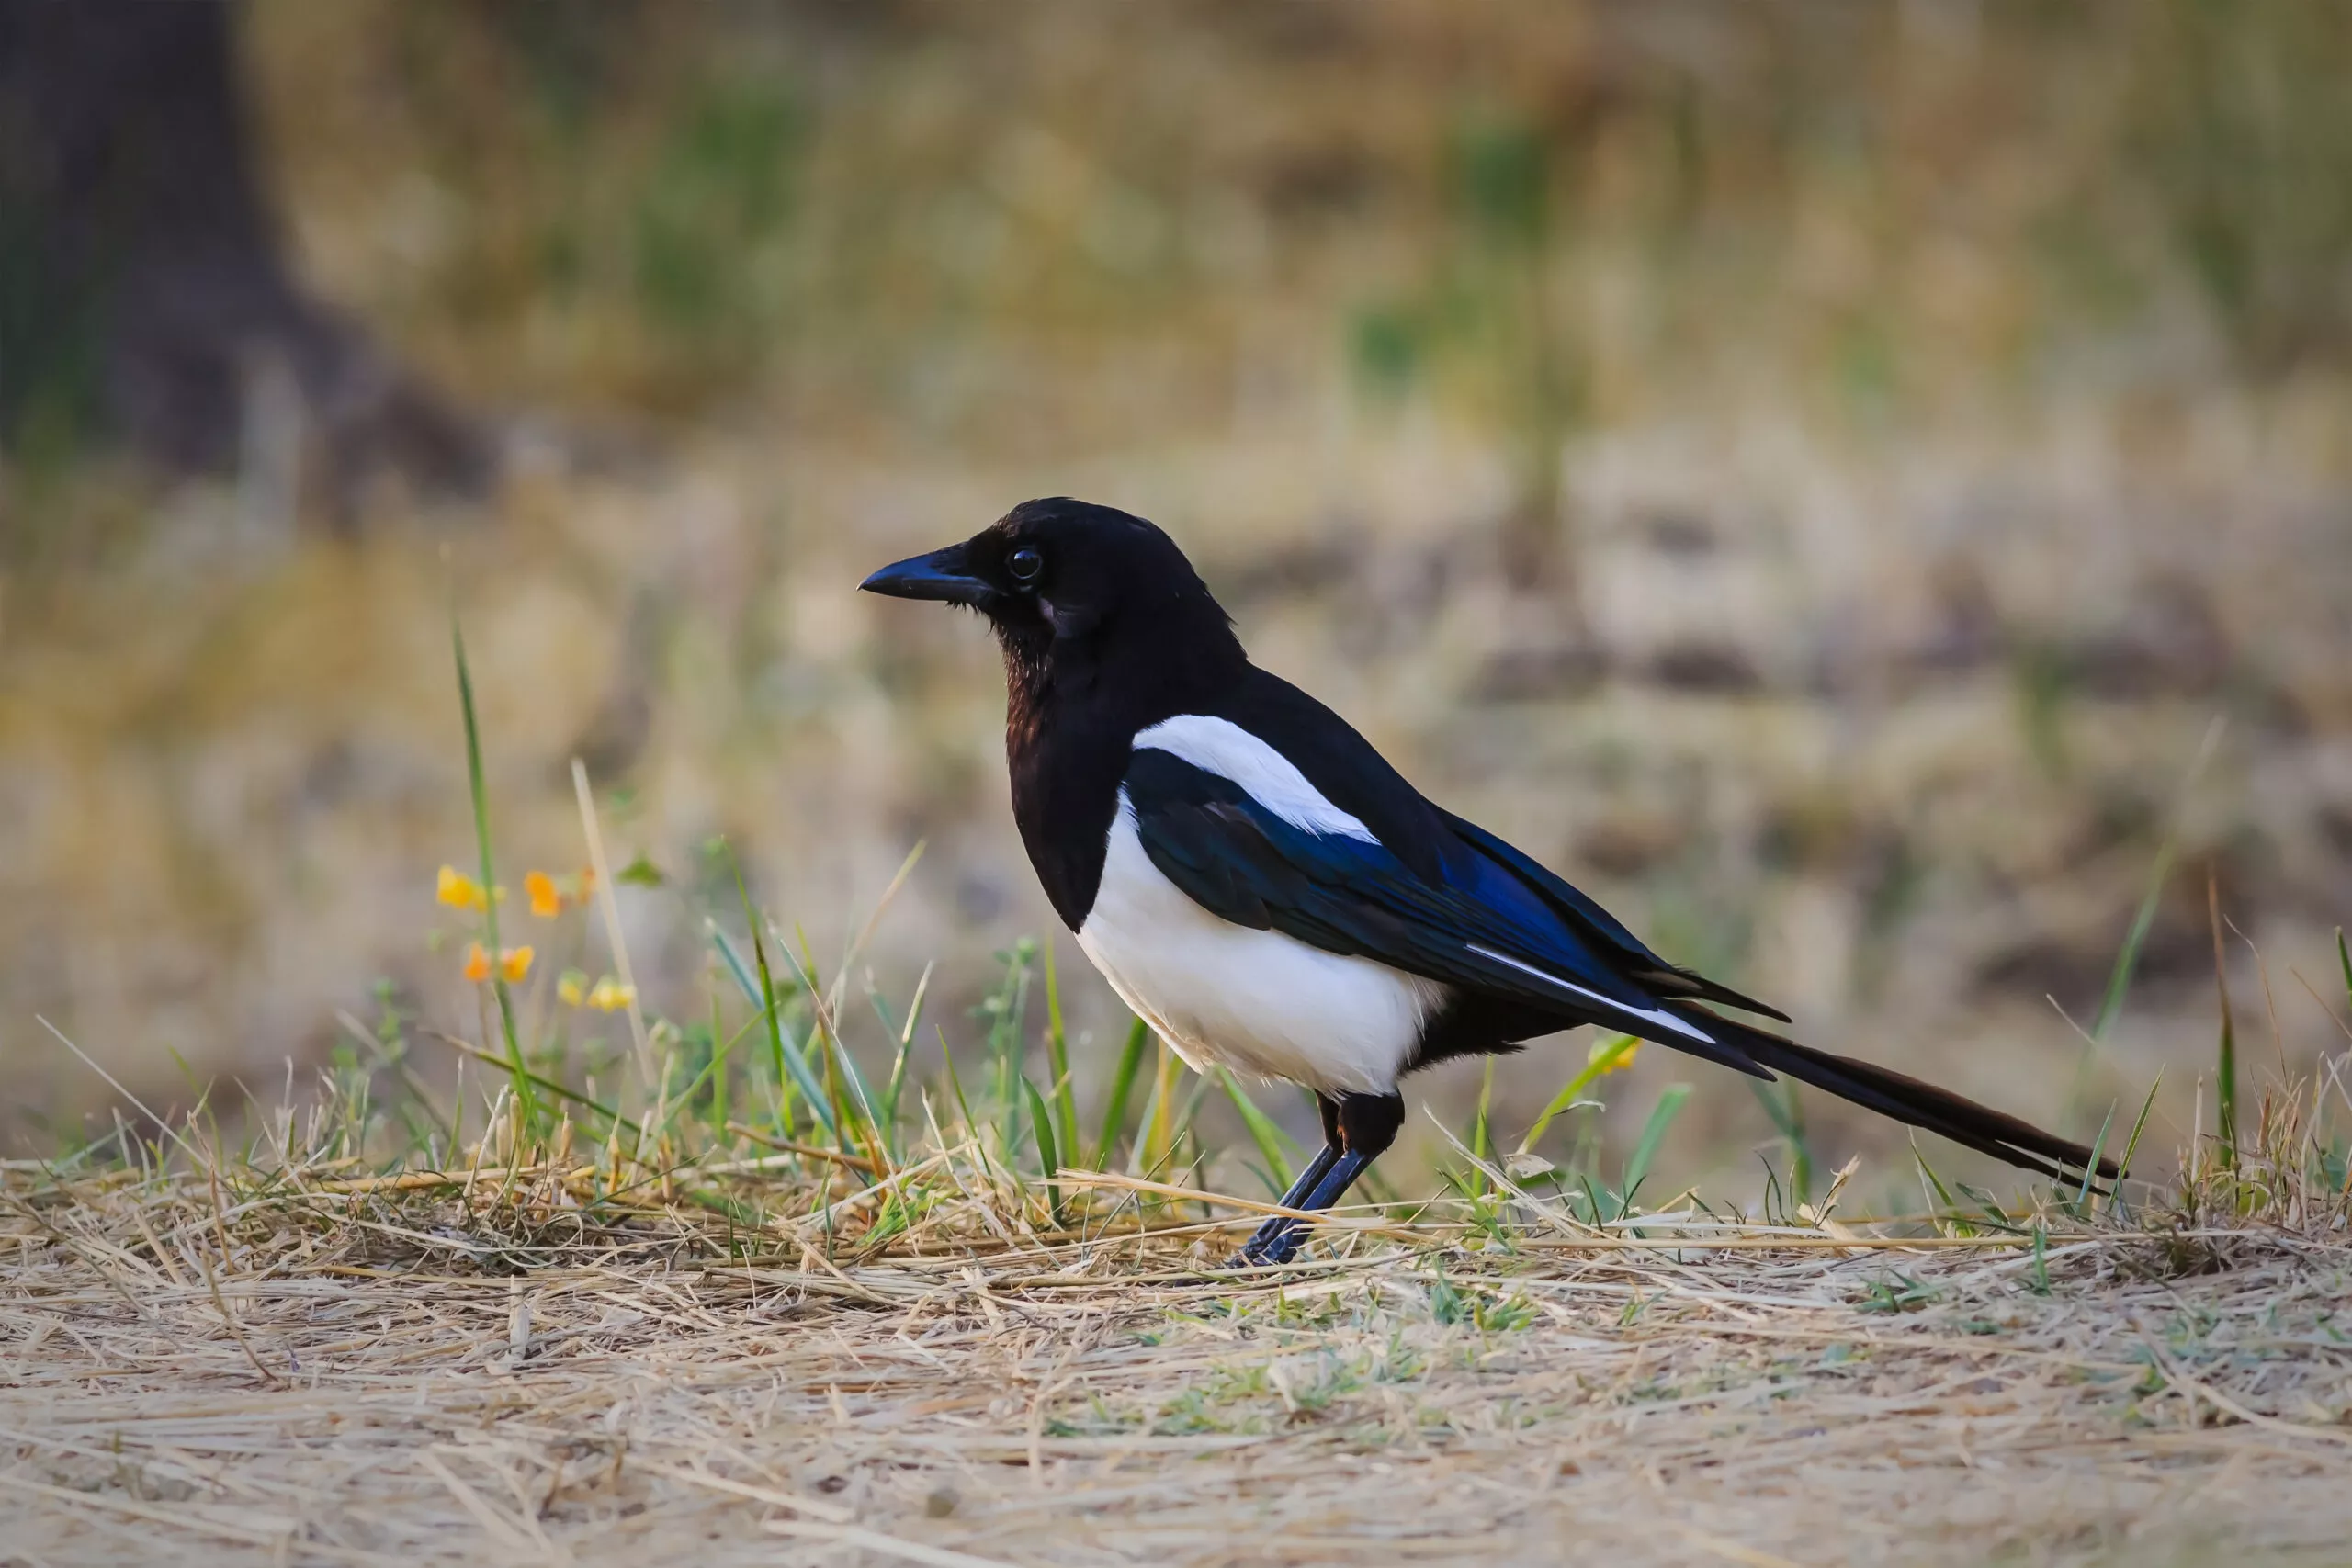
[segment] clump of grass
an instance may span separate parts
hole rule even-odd
[[[2242,1127],[2239,1044],[2228,984],[2218,886],[2208,877],[2208,912],[2212,932],[2219,1020],[2214,1078],[2216,1122],[2208,1134],[2202,1082],[2198,1089],[2193,1135],[2181,1158],[2170,1207],[2172,1216],[2185,1232],[2233,1224],[2266,1224],[2296,1231],[2332,1231],[2352,1224],[2352,1139],[2343,1117],[2352,1107],[2342,1075],[2352,1055],[2323,1058],[2306,1074],[2289,1074],[2284,1066],[2256,1094],[2251,1130]],[[2352,955],[2339,927],[2336,943],[2346,1002],[2352,1002]],[[2336,1021],[2328,1002],[2313,991],[2312,998]]]
[[[2254,1224],[2300,1232],[2340,1230],[2352,1223],[2352,1139],[2348,1139],[2343,1114],[2352,1108],[2343,1078],[2344,1057],[2326,1060],[2311,1075],[2263,1085],[2254,1102],[2252,1122],[2242,1137],[2200,1136],[2185,1153],[2172,1201],[2173,1215],[2185,1229]]]
[[[576,769],[588,865],[564,876],[530,871],[514,905],[499,882],[480,729],[463,639],[453,624],[452,649],[472,798],[477,879],[442,868],[440,899],[474,922],[463,961],[482,1001],[477,1036],[426,1028],[386,990],[372,1025],[345,1015],[345,1045],[307,1094],[292,1094],[231,1145],[203,1101],[177,1124],[144,1112],[42,1168],[57,1179],[136,1180],[166,1206],[210,1203],[221,1226],[286,1226],[278,1241],[353,1268],[436,1265],[498,1272],[541,1269],[582,1254],[837,1261],[948,1256],[1073,1269],[1108,1250],[1142,1269],[1200,1266],[1213,1234],[1255,1223],[1267,1204],[1211,1195],[1200,1183],[1221,1153],[1203,1140],[1197,1115],[1213,1085],[1233,1101],[1271,1193],[1287,1186],[1295,1147],[1231,1075],[1188,1079],[1172,1054],[1131,1024],[1089,1134],[1082,1130],[1054,950],[1024,940],[1002,954],[1000,981],[964,1025],[933,1021],[942,1078],[925,1082],[913,1070],[930,975],[901,1001],[851,980],[876,924],[917,863],[911,853],[828,976],[807,939],[760,908],[739,871],[703,883],[732,887],[731,908],[700,910],[713,956],[706,994],[677,1018],[645,1006],[636,993],[586,772]],[[1602,1038],[1505,1156],[1484,1094],[1442,1199],[1408,1205],[1362,1203],[1329,1220],[1324,1235],[1343,1259],[1388,1244],[1414,1252],[1469,1245],[1534,1253],[1557,1245],[1710,1247],[1766,1235],[1860,1247],[1925,1242],[2034,1247],[2034,1279],[2046,1283],[2049,1240],[2141,1224],[2128,1205],[2098,1208],[2086,1189],[2012,1205],[1920,1166],[1927,1213],[1833,1221],[1850,1163],[1818,1205],[1810,1199],[1812,1149],[1792,1102],[1775,1107],[1794,1162],[1791,1191],[1767,1201],[1761,1225],[1685,1191],[1645,1213],[1642,1199],[1690,1088],[1667,1086],[1621,1162],[1605,1163],[1590,1089],[1634,1060],[1637,1043]],[[2174,1233],[2256,1223],[2309,1230],[2345,1224],[2352,1179],[2341,1078],[2334,1069],[2264,1090],[2250,1134],[2195,1139],[2162,1221]],[[1574,1149],[1558,1164],[1535,1150],[1560,1118],[1577,1119]],[[437,1090],[415,1064],[433,1050],[456,1057],[453,1086]],[[2144,1104],[2122,1151],[2128,1164],[2148,1122]],[[629,1038],[606,1042],[601,1021],[621,1015]],[[2224,999],[2223,1083],[2235,1074]],[[540,940],[505,945],[526,919]],[[658,885],[660,874],[639,863],[623,875]]]

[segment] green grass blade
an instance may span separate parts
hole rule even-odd
[[[534,1073],[527,1073],[532,1085],[555,1099],[590,1110],[635,1136],[640,1132],[639,1123],[594,1100],[554,1080]],[[447,1035],[434,1035],[467,1057],[505,1070],[507,1065],[499,1058]],[[451,1157],[455,1159],[461,1137],[464,1106],[462,1080],[458,1087],[451,1117]]]
[[[1661,1091],[1625,1168],[1622,1188],[1624,1204],[1630,1206],[1634,1192],[1646,1175],[1667,1133],[1692,1091],[1690,1085],[1677,1083],[1668,1085]]]
[[[1278,1193],[1287,1190],[1292,1181],[1292,1170],[1282,1152],[1283,1134],[1278,1127],[1251,1100],[1227,1069],[1220,1067],[1216,1075],[1234,1104],[1275,1182],[1274,1190]]]
[[[886,1129],[893,1134],[893,1162],[899,1156],[894,1134],[900,1122],[900,1108],[911,1055],[911,1039],[921,1018],[933,970],[927,964],[915,988],[904,1024],[899,1031],[899,1039],[885,1095],[883,1112]]]
[[[1781,1080],[1775,1094],[1770,1087],[1750,1079],[1748,1085],[1791,1150],[1790,1183],[1798,1202],[1810,1202],[1814,1162],[1799,1090],[1793,1082]]]
[[[1052,1100],[1059,1148],[1077,1159],[1080,1145],[1066,1032],[1058,991],[1055,945],[1049,937],[1044,946],[1044,973],[1048,1027],[1046,1043],[1052,1083]]]
[[[712,1078],[712,1095],[710,1108],[710,1132],[714,1141],[724,1139],[730,1114],[729,1096],[730,1076],[724,1065],[728,1054],[741,1038],[743,1030],[729,1037],[722,1047],[718,1043],[723,1025],[718,991],[712,987],[710,994],[710,1028],[713,1043],[713,1055],[708,1074]]]
[[[1060,1186],[1055,1178],[1060,1165],[1051,1111],[1034,1084],[1023,1075],[1020,1080],[1039,1156],[1040,1168],[1046,1183],[1050,1209],[1057,1223],[1061,1223],[1063,1213]]]
[[[755,1010],[763,1009],[765,1005],[761,987],[743,964],[740,956],[715,921],[706,918],[706,929],[713,940],[714,947],[749,1003]]]
[[[2336,943],[2338,951],[2340,967],[2347,995],[2347,1000],[2352,1000],[2352,948],[2347,948],[2345,929],[2339,926],[2336,930]]]
[[[865,1130],[878,1138],[882,1129],[878,1108],[880,1098],[843,1042],[831,1030],[822,1031],[823,1036],[837,1058],[843,1078],[855,1100],[854,1111],[865,1125]]]
[[[961,1116],[966,1135],[973,1139],[984,1165],[990,1163],[985,1139],[979,1137],[980,1124],[975,1115],[964,1088],[944,1030],[939,1030],[938,1036],[944,1068]]]
[[[1490,1137],[1490,1119],[1494,1074],[1494,1056],[1486,1057],[1469,1146],[1476,1158],[1488,1164],[1494,1163],[1495,1157]]]
[[[508,1059],[506,1063],[526,1132],[537,1132],[541,1119],[537,1095],[519,1044],[509,988],[501,971],[497,888],[478,719],[469,663],[463,644],[461,628],[453,604],[450,621],[453,654],[462,712],[473,820],[476,830],[481,882],[483,892],[486,944],[492,956],[492,982]]]
[[[2212,941],[2220,1027],[2217,1056],[2217,1088],[2219,1105],[2219,1137],[2225,1164],[2234,1169],[2237,1155],[2237,1057],[2233,1013],[2227,987],[2226,957],[2216,874],[2208,870],[2208,905]]]
[[[707,926],[717,951],[752,1006],[761,1010],[765,1021],[779,1083],[789,1081],[810,1104],[812,1112],[826,1132],[838,1139],[839,1134],[823,1091],[802,1053],[786,1038],[775,996],[772,976],[756,923],[751,930],[760,977],[755,982],[724,932],[712,921]],[[790,1136],[789,1126],[782,1128],[782,1135]]]
[[[885,1159],[887,1150],[875,1111],[876,1098],[866,1079],[830,1021],[833,1015],[830,1007],[818,1009],[815,1025],[819,1044],[828,1052],[828,1082],[836,1065],[856,1100],[854,1110],[832,1096],[839,1125],[856,1133],[866,1145],[865,1153],[878,1161]],[[813,1000],[821,997],[815,962],[804,930],[795,927],[800,946],[801,981]],[[784,944],[780,931],[776,936],[781,949]]]
[[[901,1040],[895,1053],[891,1071],[884,1092],[883,1126],[894,1167],[901,1161],[902,1155],[898,1131],[900,1122],[899,1109],[910,1055],[910,1042]]]
[[[1022,1077],[1031,961],[1035,953],[1035,940],[1024,937],[996,956],[1003,967],[999,982],[976,1008],[976,1015],[987,1021],[987,1047],[991,1074],[990,1090],[995,1110],[1000,1118],[1000,1139],[1009,1159],[1019,1147],[1024,1134],[1025,1118],[1017,1081]]]
[[[1189,1137],[1193,1139],[1198,1154],[1198,1140],[1194,1130],[1200,1108],[1212,1086],[1206,1076],[1196,1076],[1193,1086],[1174,1122],[1168,1147],[1171,1155]]]
[[[1616,1067],[1640,1043],[1632,1035],[1621,1034],[1592,1051],[1586,1066],[1555,1094],[1522,1139],[1517,1152],[1523,1154],[1531,1151],[1553,1121],[1571,1108],[1585,1090],[1600,1077]]]
[[[2103,1155],[2107,1137],[2111,1129],[2114,1107],[2110,1104],[2097,1138],[2092,1146],[2092,1158],[2087,1164],[2074,1201],[2074,1206],[2078,1213],[2087,1205],[2099,1157]]]
[[[2235,1167],[2237,1156],[2237,1060],[2233,1021],[2225,1011],[2219,1037],[2217,1061],[2218,1134],[2225,1164]]]
[[[713,1135],[722,1135],[726,1128],[726,1063],[732,1051],[752,1026],[754,1021],[750,1021],[721,1043],[717,1036],[718,1020],[714,1005],[712,1057],[676,1098],[675,1104],[680,1108],[689,1107],[707,1083],[713,1087]]]
[[[789,1136],[788,1100],[781,1089],[787,1081],[786,1047],[777,1007],[772,972],[760,939],[758,919],[739,862],[729,844],[729,859],[746,921],[746,929],[752,937],[759,980],[758,989],[750,998],[761,1016],[769,1043],[775,1081],[780,1087],[775,1116],[780,1135]],[[748,977],[714,920],[708,928],[741,985],[748,986]]]
[[[1173,1130],[1174,1100],[1181,1062],[1163,1040],[1159,1055],[1153,1087],[1136,1148],[1148,1174],[1158,1171],[1169,1160],[1180,1134]]]
[[[1911,1149],[1917,1168],[1932,1192],[1935,1209],[1932,1218],[1948,1232],[1955,1224],[1954,1216],[1961,1203],[1925,1158],[1914,1135],[1911,1141]]]
[[[2177,820],[2215,751],[2225,728],[2225,717],[2218,713],[2208,726],[2199,750],[2177,794],[2172,813],[2176,824],[2159,846],[2147,886],[2113,969],[2090,1035],[2094,1042],[2103,1042],[2120,1010],[2176,857],[2178,833]]]
[[[2158,908],[2161,895],[2175,856],[2175,843],[2169,837],[2161,846],[2143,895],[2115,962],[2102,1001],[2090,1032],[2094,1040],[2103,1042],[2121,1007]]]
[[[1111,1152],[1124,1127],[1134,1084],[1139,1075],[1149,1037],[1148,1026],[1139,1018],[1132,1021],[1114,1072],[1101,1119],[1100,1129],[1089,1163],[1097,1168],[1105,1168]]]
[[[2119,1171],[2117,1180],[2118,1188],[2129,1175],[2133,1156],[2151,1113],[2154,1102],[2162,1081],[2163,1072],[2160,1068],[2152,1085],[2118,1162]]]

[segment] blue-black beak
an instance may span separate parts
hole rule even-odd
[[[888,565],[870,574],[860,585],[861,590],[888,596],[973,605],[994,592],[990,584],[967,571],[966,546],[956,545]]]

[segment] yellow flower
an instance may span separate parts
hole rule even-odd
[[[586,976],[580,971],[567,969],[560,977],[557,989],[559,997],[566,1005],[576,1007],[582,1005],[586,994]]]
[[[636,999],[635,987],[621,985],[608,974],[599,977],[585,998],[587,1005],[607,1012],[619,1010],[632,1005]]]
[[[437,879],[436,895],[438,901],[445,905],[462,909],[481,910],[488,907],[481,884],[447,864],[440,866]]]
[[[535,870],[527,873],[525,879],[525,887],[531,913],[537,918],[553,918],[560,913],[563,900],[554,879],[542,872]]]
[[[1589,1051],[1588,1066],[1599,1066],[1599,1077],[1623,1070],[1632,1066],[1640,1048],[1640,1042],[1626,1036],[1612,1036],[1594,1041]],[[1608,1059],[1622,1047],[1622,1053]]]
[[[527,946],[501,950],[494,964],[491,956],[481,942],[469,942],[466,951],[462,973],[467,980],[478,983],[490,979],[494,967],[499,976],[509,983],[519,983],[526,977],[535,955],[534,948]]]
[[[458,908],[480,911],[486,909],[492,897],[503,903],[508,892],[503,886],[492,889],[487,898],[482,885],[445,863],[439,870],[436,884],[436,897],[439,902]]]

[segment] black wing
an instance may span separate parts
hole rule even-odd
[[[1449,817],[1476,855],[1466,869],[1450,863],[1442,883],[1421,877],[1373,838],[1304,829],[1261,805],[1234,783],[1153,748],[1134,752],[1124,787],[1142,846],[1156,868],[1204,908],[1239,926],[1277,931],[1327,952],[1353,955],[1557,1018],[1560,1027],[1594,1022],[1770,1080],[1777,1072],[2025,1168],[2065,1180],[2085,1170],[2112,1179],[2117,1168],[2088,1148],[1932,1085],[1871,1064],[1815,1050],[1719,1015],[1692,998],[1694,988],[1752,1010],[1770,1010],[1665,964],[1589,899],[1494,837]]]
[[[1439,818],[1470,852],[1445,866],[1447,880],[1484,882],[1495,868],[1535,895],[1592,942],[1609,951],[1627,977],[1668,996],[1717,1002],[1787,1022],[1792,1021],[1785,1012],[1668,962],[1653,952],[1596,901],[1531,857],[1482,828],[1439,808]]]
[[[1479,903],[1510,910],[1539,948],[1570,943],[1583,958],[1658,997],[1713,1001],[1788,1021],[1777,1010],[1669,963],[1650,950],[1596,902],[1511,845],[1426,800],[1365,739],[1323,704],[1280,678],[1251,666],[1242,681],[1213,711],[1274,746],[1323,795],[1360,820],[1408,869],[1424,880],[1443,883]]]
[[[1684,1015],[1618,974],[1574,931],[1530,898],[1513,908],[1419,876],[1374,839],[1304,829],[1266,807],[1232,782],[1154,748],[1134,752],[1125,784],[1141,843],[1156,867],[1196,903],[1234,924],[1282,932],[1327,952],[1369,958],[1408,973],[1542,1010],[1558,1018],[1561,1029],[1589,1021],[1671,1045],[1757,1076],[1768,1076],[1738,1052],[1719,1043],[1709,1021]]]

